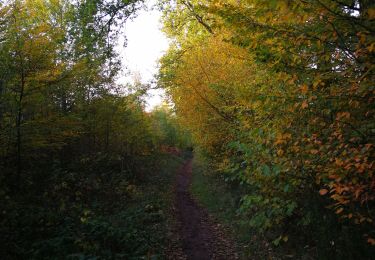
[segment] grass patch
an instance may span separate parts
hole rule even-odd
[[[249,224],[249,220],[246,216],[238,214],[237,210],[239,207],[241,195],[241,187],[235,187],[223,180],[219,175],[214,173],[204,164],[195,159],[193,165],[193,175],[191,189],[193,195],[203,207],[205,207],[212,216],[225,227],[228,233],[237,242],[237,250],[242,260],[243,259],[272,259],[275,257],[270,246],[263,237],[254,230]]]
[[[231,234],[238,244],[238,249],[244,258],[249,254],[247,246],[250,241],[251,230],[245,219],[236,213],[238,207],[239,199],[238,195],[230,191],[230,188],[228,184],[208,170],[204,165],[196,160],[194,160],[193,167],[193,175],[191,189],[193,196],[197,199],[199,203],[207,209],[209,213],[228,229]]]

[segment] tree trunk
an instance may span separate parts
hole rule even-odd
[[[16,180],[17,184],[18,184],[20,180],[20,176],[22,172],[22,154],[21,156],[22,150],[22,134],[21,130],[22,118],[23,114],[22,113],[22,103],[24,95],[25,81],[25,77],[22,58],[21,56],[21,74],[20,89],[18,103],[18,107],[16,125],[17,139],[16,144],[17,142],[17,173]]]

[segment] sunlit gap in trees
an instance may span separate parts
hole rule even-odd
[[[121,56],[122,64],[125,68],[120,75],[117,81],[120,84],[140,84],[149,86],[145,99],[146,105],[146,110],[150,111],[157,106],[161,105],[165,97],[165,91],[158,88],[154,79],[158,69],[158,59],[164,54],[167,49],[169,44],[168,40],[162,31],[160,22],[161,14],[156,5],[157,1],[153,0],[145,1],[145,8],[139,11],[137,15],[126,22],[125,27],[119,38],[116,49]],[[124,91],[133,91],[128,89]]]

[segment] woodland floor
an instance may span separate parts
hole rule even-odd
[[[173,240],[178,240],[177,250],[170,250],[174,252],[170,259],[206,260],[211,259],[226,259],[224,260],[239,259],[236,250],[235,243],[229,239],[223,228],[210,217],[205,209],[200,206],[192,196],[190,191],[190,187],[192,176],[192,160],[190,159],[184,163],[177,173],[175,187],[175,201],[174,210],[175,225],[173,233],[175,233]]]

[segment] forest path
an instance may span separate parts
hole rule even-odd
[[[182,250],[185,256],[184,258],[190,260],[198,260],[221,259],[225,260],[238,259],[235,248],[234,243],[229,240],[222,228],[211,219],[205,209],[198,205],[196,201],[194,200],[190,191],[190,187],[192,176],[192,159],[188,159],[179,170],[177,174],[175,188],[176,195],[175,200],[175,215],[178,227],[177,229],[179,238],[180,238]]]

